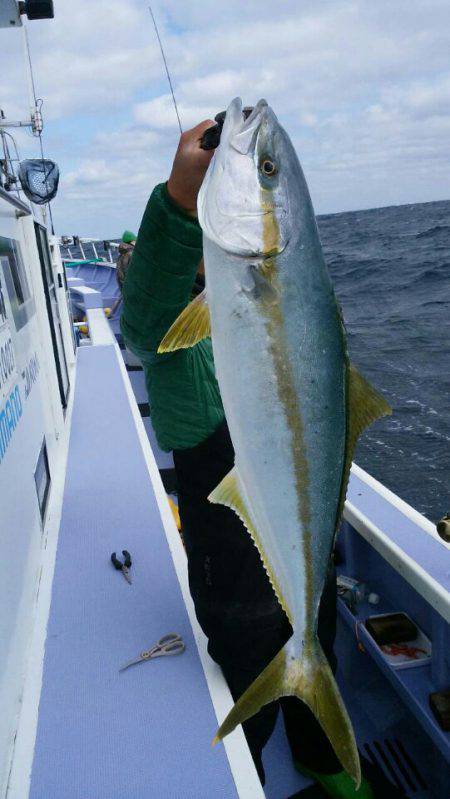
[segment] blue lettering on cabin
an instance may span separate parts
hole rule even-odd
[[[16,410],[17,418],[20,418],[23,410],[22,405],[20,393],[18,385],[16,385],[13,393],[10,397],[14,397],[14,401]]]
[[[0,464],[2,462],[15,430],[23,412],[22,402],[18,385],[16,385],[7,400],[4,407],[0,412]]]
[[[13,432],[16,426],[16,423],[10,400],[7,400],[5,408],[7,422],[12,435]]]
[[[39,376],[40,367],[38,359],[37,354],[34,354],[30,359],[24,370],[22,372],[22,377],[24,381],[25,385],[25,399],[27,399],[31,391],[34,384],[37,380],[38,374]]]

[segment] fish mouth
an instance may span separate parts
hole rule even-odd
[[[229,143],[232,148],[244,155],[248,154],[254,150],[256,139],[260,128],[265,116],[267,115],[269,108],[267,101],[262,99],[256,104],[249,115],[245,116],[241,98],[235,98],[230,105],[227,111],[227,116],[230,125],[229,130]]]
[[[253,108],[250,114],[246,118],[243,113],[244,119],[244,123],[241,130],[244,130],[252,126],[256,118],[262,115],[264,108],[268,108],[269,106],[268,102],[262,98],[256,104]],[[241,101],[241,111],[242,109],[242,99]]]

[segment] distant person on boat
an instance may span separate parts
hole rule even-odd
[[[196,217],[197,195],[213,152],[198,147],[203,132],[214,123],[208,119],[181,136],[169,181],[154,188],[144,215],[123,292],[124,304],[121,325],[127,347],[142,361],[145,372],[153,425],[160,448],[173,452],[178,485],[179,512],[188,561],[189,582],[198,620],[207,637],[209,654],[221,667],[235,700],[241,695],[292,635],[290,624],[278,602],[250,536],[234,512],[222,505],[208,503],[208,495],[234,466],[234,453],[215,375],[211,339],[205,339],[192,348],[158,356],[158,344],[181,311],[204,285],[202,270],[202,233]],[[274,728],[280,706],[295,766],[318,782],[328,796],[343,798],[400,797],[385,780],[376,794],[365,777],[358,792],[340,764],[318,722],[306,705],[293,696],[266,706],[243,726],[260,778],[265,782],[261,753]],[[337,668],[333,649],[336,630],[336,580],[334,567],[331,562],[319,614],[319,638],[333,671]],[[363,760],[363,771],[370,774],[370,766]]]
[[[119,295],[111,307],[111,316],[114,316],[114,314],[122,300],[122,292],[125,279],[130,263],[137,237],[135,234],[127,230],[123,234],[122,239],[119,245],[118,250],[119,255],[116,264],[116,278],[120,291]]]
[[[118,248],[119,255],[116,264],[116,277],[121,292],[122,292],[126,274],[130,264],[131,259],[137,238],[135,234],[128,230],[123,233],[121,242]]]

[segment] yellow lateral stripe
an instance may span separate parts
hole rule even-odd
[[[275,249],[274,256],[265,260],[261,272],[272,287],[276,301],[268,297],[261,296],[261,309],[265,319],[267,332],[269,339],[269,351],[273,361],[278,396],[291,436],[290,448],[293,460],[298,512],[302,530],[301,546],[303,551],[305,574],[305,608],[306,616],[312,624],[314,611],[313,597],[314,593],[314,580],[312,568],[312,548],[311,513],[309,491],[310,486],[309,465],[306,453],[302,415],[295,387],[294,375],[287,353],[285,322],[282,306],[276,254],[279,244],[279,226],[272,204],[265,189],[261,189],[261,205],[266,212],[263,218],[263,232],[264,250],[267,254]]]

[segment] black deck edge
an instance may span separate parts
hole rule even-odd
[[[178,492],[177,478],[175,468],[162,468],[164,469],[159,469],[159,473],[164,486],[164,488],[167,494],[177,494]]]
[[[150,407],[148,402],[144,402],[142,403],[138,403],[138,406],[140,414],[142,418],[145,418],[150,416]]]
[[[288,799],[329,799],[329,795],[323,791],[323,789],[318,785],[312,785],[290,796]]]

